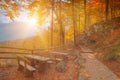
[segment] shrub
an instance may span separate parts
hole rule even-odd
[[[107,60],[115,60],[117,56],[117,54],[113,52],[114,53],[111,53],[104,55],[104,59]]]

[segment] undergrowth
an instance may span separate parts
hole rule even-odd
[[[90,46],[88,47],[94,50],[98,50],[97,49],[101,50],[103,58],[106,60],[117,60],[118,58],[119,56],[120,58],[120,17],[116,17],[118,18],[115,18],[109,21],[101,22],[97,23],[93,25],[86,31],[84,32],[86,33],[80,36],[85,36],[85,38],[81,39],[81,42],[84,41],[83,43],[87,44],[87,46]]]

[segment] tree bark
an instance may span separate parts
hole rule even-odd
[[[84,0],[84,15],[85,13],[84,18],[85,16],[84,21],[84,26],[86,30],[86,0]]]
[[[73,16],[73,21],[74,33],[74,45],[77,46],[76,39],[76,27],[75,14],[75,0],[72,0],[72,4]]]
[[[52,14],[51,19],[52,17],[51,24],[51,47],[53,47],[53,25],[54,27],[53,22],[53,18],[54,6],[54,0],[52,0]]]
[[[108,20],[109,16],[109,0],[106,0],[106,8],[105,12],[106,22]]]
[[[60,19],[59,17],[60,29],[60,39],[61,43],[60,41],[62,47],[63,45],[64,47],[64,32],[62,24],[62,17],[61,19],[62,15],[62,5],[61,7],[62,1],[60,0],[60,1],[59,5],[60,3],[59,13]]]
[[[114,0],[111,0],[111,5],[110,3],[111,7],[111,18],[114,18],[115,16],[115,9]]]

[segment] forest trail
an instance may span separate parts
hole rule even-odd
[[[109,67],[107,67],[102,63],[98,60],[97,60],[93,54],[87,53],[83,53],[81,54],[83,58],[84,57],[86,59],[85,68],[86,72],[88,75],[89,76],[88,80],[120,80],[110,69],[107,68]],[[89,50],[82,48],[82,51],[91,51]]]

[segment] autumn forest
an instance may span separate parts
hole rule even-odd
[[[0,0],[0,80],[29,80],[27,79],[34,80],[120,80],[120,0]]]

